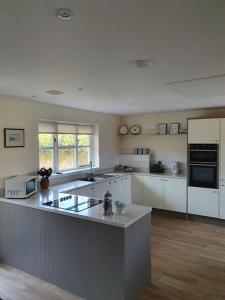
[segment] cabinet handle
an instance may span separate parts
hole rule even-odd
[[[221,184],[221,186],[225,186],[224,184]]]
[[[163,179],[159,179],[162,181],[163,181]]]
[[[166,178],[164,181],[168,181]]]
[[[108,183],[111,184],[111,181]]]
[[[213,191],[213,193],[217,194],[218,192],[217,191]]]
[[[118,181],[115,180],[112,182],[116,183]]]

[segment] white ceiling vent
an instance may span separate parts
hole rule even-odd
[[[62,91],[54,90],[50,90],[45,92],[48,94],[53,95],[59,95],[64,93]]]
[[[165,84],[166,86],[174,92],[181,95],[185,97],[194,98],[213,98],[218,97],[225,96],[225,74],[221,74],[221,75],[192,79],[183,81],[171,82]]]

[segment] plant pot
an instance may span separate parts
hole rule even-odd
[[[49,179],[41,179],[40,184],[41,189],[48,189],[49,185]]]

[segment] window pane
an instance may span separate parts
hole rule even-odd
[[[58,154],[58,166],[59,170],[66,170],[76,168],[76,164],[75,151],[74,149],[59,149]]]
[[[75,144],[76,139],[76,135],[70,134],[58,134],[58,146],[74,146]]]
[[[54,139],[52,134],[39,134],[39,148],[40,148],[53,147],[54,143]]]
[[[54,169],[53,166],[53,149],[40,149],[39,152],[39,164],[40,168],[44,167],[46,168],[50,168],[50,166],[53,170]]]
[[[90,145],[90,135],[77,135],[78,146],[86,146]]]
[[[90,147],[78,147],[78,165],[80,166],[84,165],[88,165],[90,161]]]

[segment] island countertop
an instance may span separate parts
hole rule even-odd
[[[76,189],[90,185],[91,184],[83,181],[78,180],[53,186],[52,186],[47,190],[41,191],[41,190],[31,197],[27,199],[10,199],[0,198],[0,201],[13,204],[32,208],[73,217],[110,225],[125,228],[129,226],[151,212],[151,208],[150,207],[131,204],[126,205],[124,214],[117,214],[115,213],[111,216],[103,216],[103,203],[100,204],[79,212],[76,212],[53,207],[48,207],[41,204],[46,202],[55,200],[59,198],[59,193],[64,193],[69,190]],[[84,198],[88,199],[88,197],[80,196]]]

